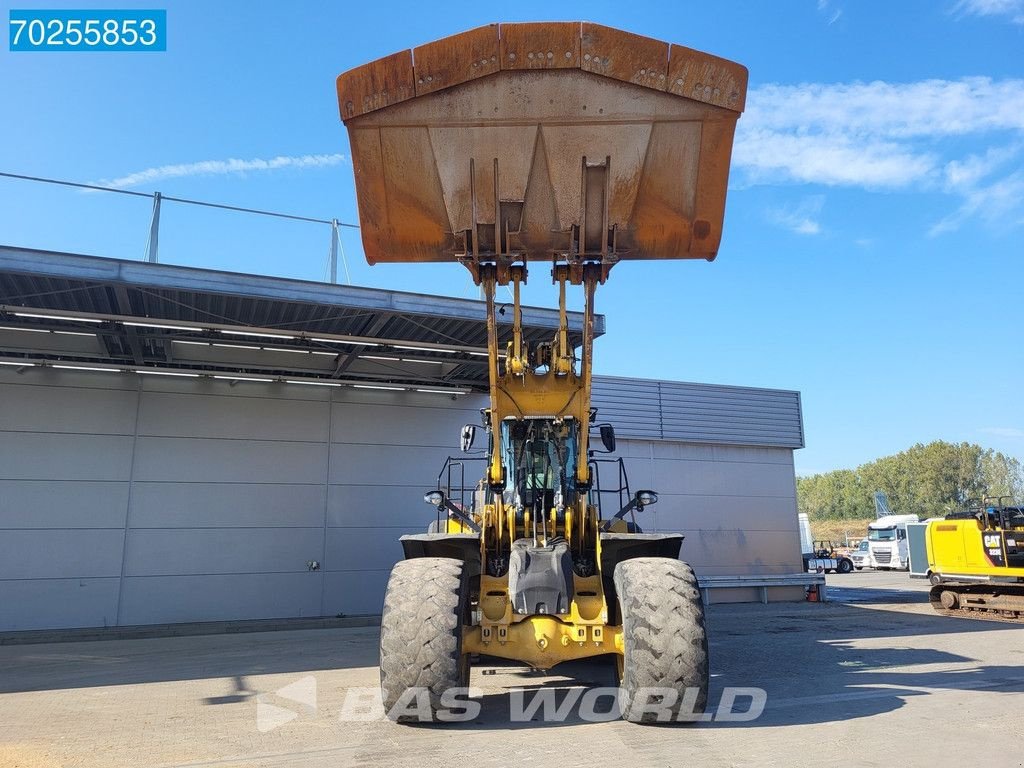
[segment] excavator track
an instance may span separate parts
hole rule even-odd
[[[943,615],[1019,624],[1024,624],[1024,584],[966,583],[946,582],[932,587],[929,593],[929,600],[934,610]]]

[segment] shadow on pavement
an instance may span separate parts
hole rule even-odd
[[[906,591],[900,605],[890,605],[892,589],[830,588],[830,603],[721,604],[708,607],[712,676],[709,711],[715,711],[725,687],[757,687],[767,692],[767,705],[762,716],[750,722],[715,723],[699,726],[756,728],[779,725],[837,722],[900,709],[910,697],[955,690],[1000,693],[1024,691],[1024,673],[1017,665],[1022,625],[939,616],[927,608],[925,591]],[[252,676],[279,674],[309,675],[325,669],[373,669],[377,663],[377,630],[373,627],[232,635],[0,647],[0,692],[54,690],[221,678],[233,679],[235,688],[225,695],[199,700],[206,705],[247,704],[254,696]],[[445,726],[453,729],[538,728],[584,723],[575,704],[585,691],[616,685],[611,657],[564,664],[545,675],[485,657],[474,668],[473,685],[485,688],[480,715],[472,722]],[[540,713],[524,722],[509,722],[513,688],[523,689],[526,702],[537,691],[554,691],[553,707],[560,709],[569,699],[568,716],[561,723],[546,721]],[[597,710],[611,705],[599,699]],[[741,698],[737,712],[748,706]]]
[[[827,604],[723,605],[709,608],[712,678],[708,712],[715,712],[726,686],[763,688],[768,696],[763,715],[749,722],[710,722],[697,727],[752,728],[836,722],[898,710],[909,698],[947,691],[1024,692],[1024,669],[1012,664],[983,664],[969,653],[973,641],[955,642],[957,652],[922,646],[920,638],[1005,632],[1008,651],[1019,647],[1021,625],[948,617],[929,612],[914,612],[832,602]],[[490,688],[480,700],[481,714],[474,721],[446,727],[468,729],[516,729],[588,724],[575,705],[585,690],[616,685],[611,656],[559,665],[540,684],[528,669],[486,658],[474,670],[473,684]],[[513,688],[525,689],[524,700],[528,703],[536,690],[555,689],[552,710],[561,709],[568,697],[572,699],[564,721],[546,721],[538,715],[525,722],[510,722]],[[745,712],[751,699],[739,697],[734,711]],[[901,642],[901,638],[915,638],[914,646]],[[876,590],[884,600],[889,590]],[[993,647],[1000,641],[985,640]],[[905,602],[921,602],[907,597]]]
[[[236,690],[228,696],[241,702],[252,697],[244,679],[255,675],[280,674],[302,675],[319,670],[376,667],[378,662],[378,627],[319,629],[241,634],[97,641],[74,643],[0,646],[0,693],[67,689],[234,677]],[[206,703],[231,703],[226,700]]]

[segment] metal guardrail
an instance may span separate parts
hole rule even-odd
[[[359,225],[342,222],[335,218],[331,219],[318,218],[192,199],[165,195],[157,191],[152,193],[43,177],[5,172],[0,172],[0,177],[88,190],[108,192],[137,197],[145,197],[154,200],[145,260],[151,263],[159,263],[159,239],[161,206],[164,201],[257,215],[329,226],[331,228],[329,258],[330,282],[336,284],[337,278],[339,254],[346,274],[346,283],[352,284],[340,239],[339,228],[359,229]]]
[[[760,601],[766,605],[768,601],[768,589],[774,587],[785,587],[800,586],[804,587],[817,586],[819,602],[825,602],[827,598],[826,583],[825,576],[820,574],[798,573],[792,574],[749,576],[744,575],[730,576],[698,576],[697,581],[703,597],[705,605],[711,604],[711,590],[723,588],[757,588],[760,592]]]

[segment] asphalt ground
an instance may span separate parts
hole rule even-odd
[[[1020,766],[1024,760],[1021,713],[1024,709],[1024,626],[936,615],[927,603],[927,584],[898,572],[866,572],[828,576],[830,603],[711,605],[708,610],[712,666],[711,712],[715,714],[727,688],[764,690],[764,710],[755,719],[644,727],[615,720],[587,721],[586,694],[615,683],[608,659],[564,665],[545,674],[485,659],[472,672],[479,712],[469,721],[435,726],[405,726],[374,717],[366,698],[378,685],[376,628],[312,629],[244,634],[0,646],[0,766],[18,768],[156,766],[315,768],[330,766],[499,766],[545,762],[561,765],[758,766],[828,765],[875,766]],[[566,708],[566,718],[545,719],[540,712],[522,722],[512,718],[515,703],[539,694]],[[740,696],[728,710],[742,715],[754,700]]]

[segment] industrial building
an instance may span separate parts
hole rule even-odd
[[[425,531],[434,512],[421,500],[450,456],[459,456],[459,430],[465,423],[477,423],[487,402],[486,335],[483,304],[475,301],[15,248],[0,247],[0,631],[378,614],[390,566],[401,557],[400,534]],[[658,490],[661,500],[636,520],[647,531],[683,531],[683,553],[715,600],[800,599],[804,589],[785,577],[801,572],[792,451],[804,446],[799,392],[598,376],[593,390],[600,421],[614,424],[631,487]],[[527,341],[545,340],[557,326],[557,311],[523,308]],[[605,489],[619,486],[614,468],[602,468]],[[469,462],[465,472],[474,482],[483,467]],[[569,326],[579,334],[579,316]]]

